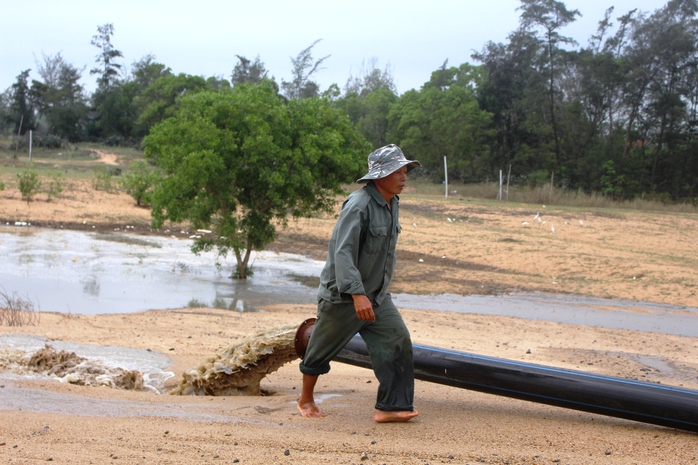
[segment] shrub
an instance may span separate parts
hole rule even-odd
[[[17,174],[18,180],[18,184],[21,195],[23,200],[30,201],[35,194],[38,193],[41,186],[41,181],[39,178],[37,173],[33,171],[25,171]]]
[[[0,325],[12,326],[35,325],[39,323],[39,314],[36,310],[34,304],[30,299],[19,296],[15,293],[10,294],[6,292],[4,288],[0,285]]]
[[[32,146],[35,148],[41,148],[54,149],[63,148],[66,142],[59,136],[52,134],[41,134],[33,133],[32,138]],[[18,138],[12,146],[12,148],[16,150],[21,149],[25,149],[29,147],[29,135],[28,133]]]
[[[49,182],[49,187],[47,191],[46,191],[49,201],[60,194],[63,190],[63,184],[61,176],[58,174],[52,176]]]
[[[160,178],[158,172],[152,170],[145,161],[137,161],[131,164],[130,168],[123,176],[121,184],[125,191],[134,198],[138,206],[146,205],[150,204],[150,200],[152,189],[156,185]]]
[[[94,177],[92,185],[95,190],[112,191],[114,187],[114,184],[112,178],[112,172],[106,168],[95,171]]]
[[[65,142],[60,136],[53,134],[42,134],[40,135],[34,135],[32,143],[35,147],[50,148],[64,148]]]

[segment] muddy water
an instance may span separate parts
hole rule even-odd
[[[260,306],[279,302],[298,303],[313,302],[314,290],[293,280],[289,276],[298,278],[318,276],[322,263],[299,256],[260,252],[252,260],[255,276],[245,282],[231,280],[231,259],[224,260],[220,270],[215,267],[216,257],[214,253],[193,254],[190,250],[192,240],[178,230],[172,237],[141,236],[117,231],[108,234],[58,230],[43,230],[31,228],[0,228],[0,283],[7,293],[30,299],[41,311],[84,314],[125,313],[145,310],[191,306],[211,306],[241,311],[254,311]]]
[[[123,347],[72,343],[59,341],[47,341],[43,336],[23,335],[0,335],[0,379],[16,377],[40,379],[53,379],[66,383],[148,391],[155,393],[164,393],[165,382],[176,374],[166,370],[172,362],[168,357],[153,351]],[[48,355],[63,354],[61,358],[37,360],[37,355],[48,350],[52,353]],[[137,385],[125,382],[124,371],[133,372],[138,378]]]
[[[58,230],[45,230],[27,227],[0,227],[0,283],[7,293],[29,298],[42,311],[88,314],[135,312],[150,309],[208,306],[239,311],[256,311],[264,305],[279,303],[315,303],[317,279],[323,263],[299,255],[257,252],[253,260],[254,275],[245,282],[231,280],[232,260],[228,258],[220,269],[215,268],[216,257],[214,253],[191,254],[189,233],[174,231],[171,237],[142,236],[125,231],[115,231],[109,234]],[[394,296],[397,306],[408,308],[508,316],[565,323],[654,332],[698,337],[698,309],[642,302],[547,294],[516,294],[500,296],[418,295],[399,294]]]

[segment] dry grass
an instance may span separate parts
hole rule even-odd
[[[664,202],[646,198],[637,197],[631,200],[616,200],[600,193],[587,193],[581,190],[570,190],[565,188],[555,187],[551,188],[550,183],[539,187],[519,186],[510,186],[508,196],[504,187],[502,195],[504,203],[537,204],[542,205],[586,208],[621,209],[640,211],[656,211],[680,213],[698,213],[696,205],[690,203]],[[449,184],[449,198],[472,198],[490,200],[498,200],[499,188],[496,182],[471,184]],[[445,186],[424,181],[411,181],[410,186],[414,195],[429,197],[436,196],[445,197]]]
[[[0,325],[13,326],[18,326],[35,325],[39,323],[40,316],[39,312],[35,309],[34,303],[29,299],[20,296],[14,292],[10,294],[0,285]]]

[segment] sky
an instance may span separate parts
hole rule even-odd
[[[121,62],[125,69],[149,54],[174,72],[230,79],[238,54],[254,61],[257,55],[277,82],[291,79],[292,59],[320,38],[312,50],[314,60],[328,56],[314,78],[323,91],[334,82],[342,89],[350,76],[360,76],[370,62],[392,74],[399,94],[411,89],[419,89],[445,61],[452,67],[472,61],[473,51],[481,51],[487,42],[504,43],[519,24],[519,0],[333,0],[207,0],[203,2],[174,0],[0,0],[0,92],[10,87],[22,71],[31,68],[30,79],[39,79],[36,62],[43,63],[43,56],[61,54],[66,62],[83,71],[82,84],[89,93],[96,87],[96,75],[91,75],[99,49],[89,43],[99,27],[109,22],[115,26],[111,44],[124,55]],[[585,46],[608,7],[615,6],[613,19],[635,8],[651,13],[667,4],[665,0],[563,0],[568,9],[577,9],[583,15],[560,32]]]

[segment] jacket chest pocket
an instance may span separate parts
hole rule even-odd
[[[366,240],[364,246],[365,253],[372,254],[376,254],[382,250],[386,250],[389,245],[389,226],[383,226],[375,227],[370,227],[366,236]]]

